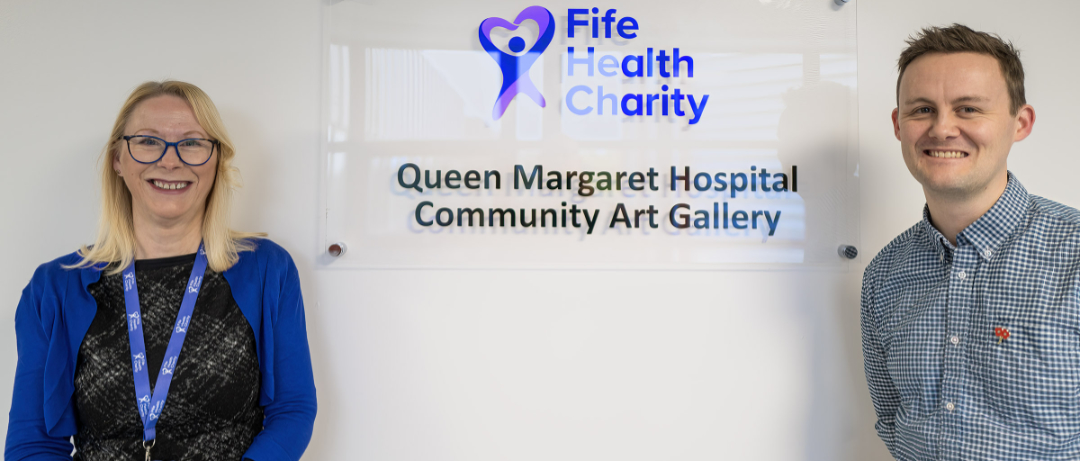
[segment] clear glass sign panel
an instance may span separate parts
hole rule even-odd
[[[323,248],[338,242],[348,245],[343,255],[322,260],[333,267],[633,268],[656,269],[811,267],[843,267],[840,245],[858,245],[858,185],[855,2],[840,7],[832,0],[617,1],[613,3],[343,0],[326,7],[325,103]]]

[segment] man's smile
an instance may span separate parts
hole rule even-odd
[[[962,158],[970,156],[967,152],[956,150],[947,150],[927,149],[923,150],[923,154],[931,157],[938,158]]]

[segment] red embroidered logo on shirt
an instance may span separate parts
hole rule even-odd
[[[1009,338],[1010,332],[1006,328],[1000,327],[995,327],[995,336],[999,337],[998,345],[1000,344],[1005,340]]]

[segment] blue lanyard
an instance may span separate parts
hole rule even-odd
[[[155,426],[164,406],[177,361],[187,332],[194,307],[207,265],[207,261],[203,245],[200,244],[172,334],[156,382],[156,389],[151,393],[140,307],[133,262],[123,272],[123,279],[131,355],[137,404],[144,428],[143,439],[149,457],[149,449],[156,437]]]

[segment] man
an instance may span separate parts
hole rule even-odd
[[[1017,177],[1006,169],[1011,146],[1030,135],[1036,114],[1024,99],[1023,71],[1016,49],[996,36],[955,25],[945,28],[925,28],[900,55],[896,108],[891,116],[908,170],[922,184],[926,200],[922,221],[899,236],[876,256],[864,273],[862,300],[862,329],[866,376],[878,419],[876,430],[898,460],[1080,460],[1080,211],[1028,194]]]

